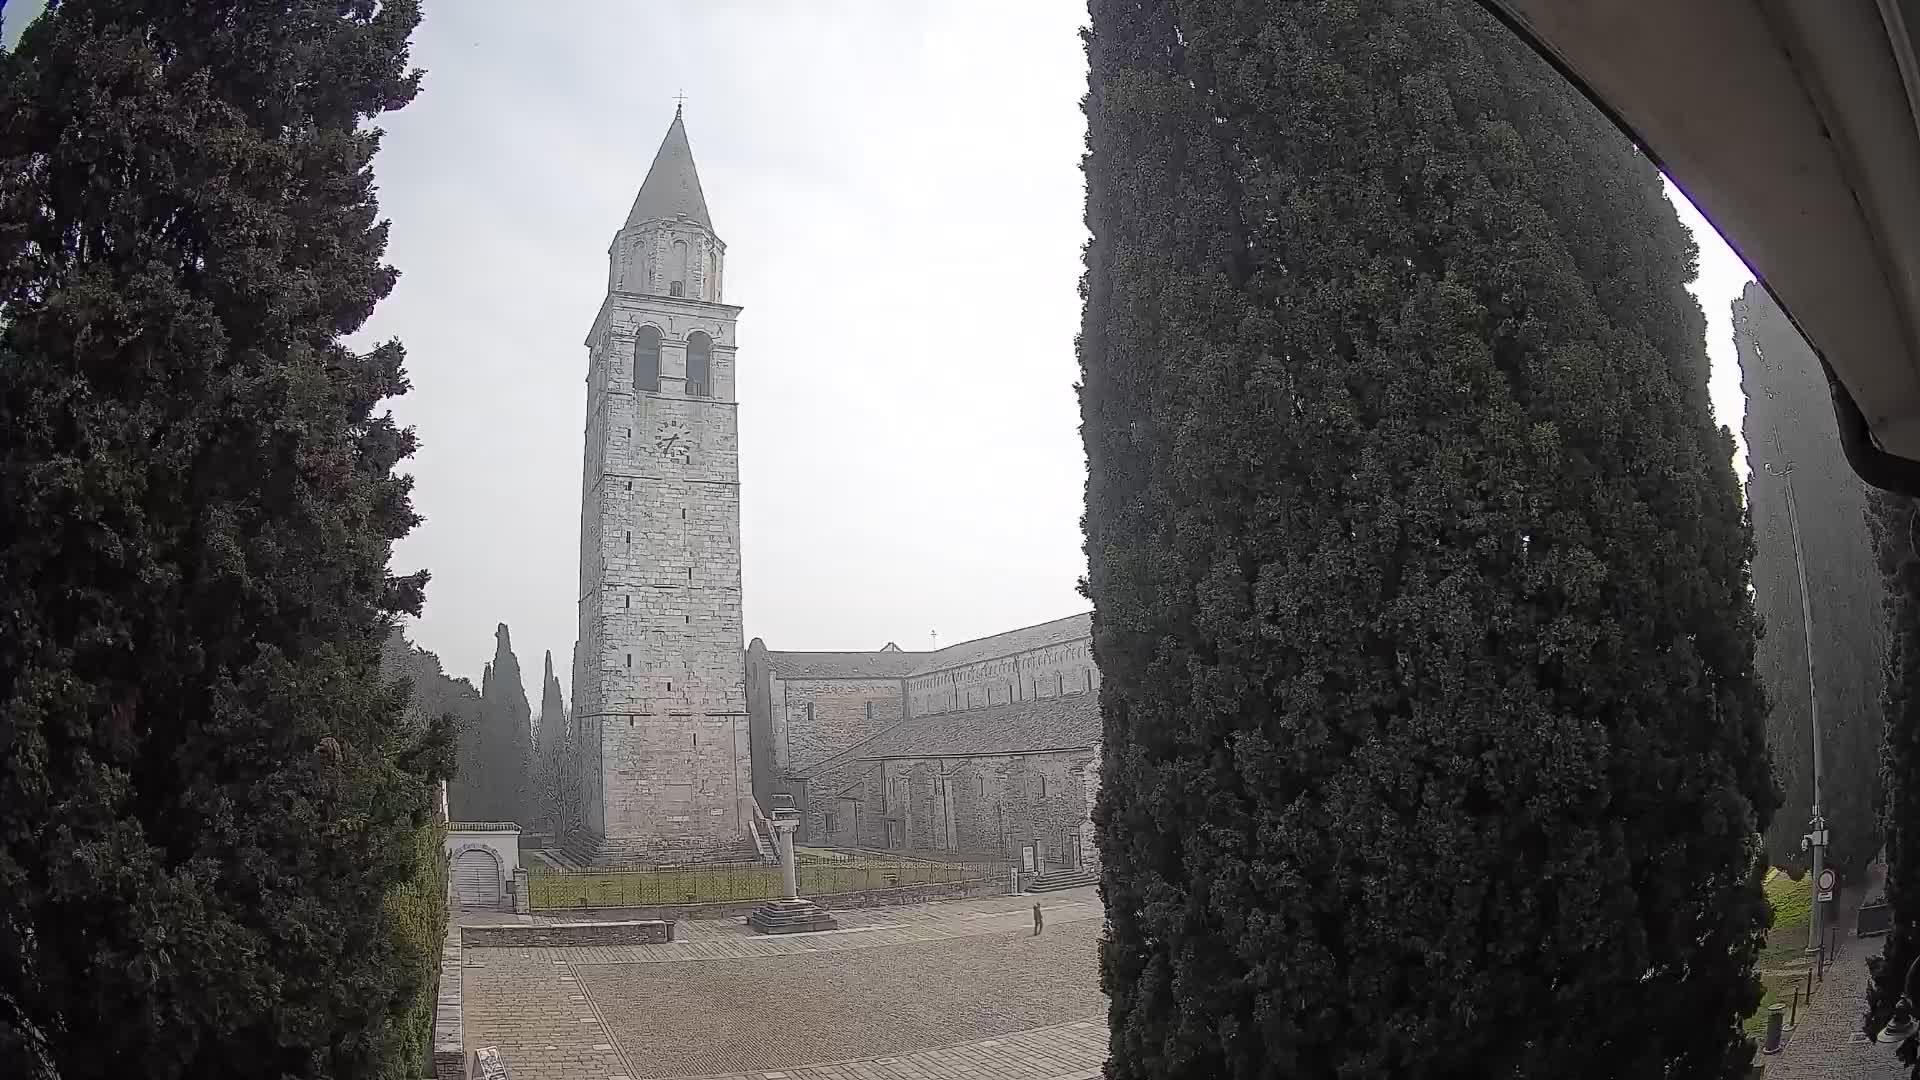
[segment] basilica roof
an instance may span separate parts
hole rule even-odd
[[[912,654],[920,660],[911,674],[925,674],[1070,642],[1087,640],[1091,634],[1091,612],[1076,615],[952,645],[935,651]]]
[[[784,679],[830,680],[835,679],[898,679],[911,673],[926,654],[904,652],[896,649],[890,651],[866,652],[767,652],[768,663],[774,675]]]
[[[1098,693],[1076,692],[1044,699],[1021,701],[972,710],[949,712],[903,720],[849,750],[846,756],[856,760],[1020,754],[1086,748],[1098,743],[1101,730]]]

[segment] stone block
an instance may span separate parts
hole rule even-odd
[[[757,934],[783,934],[838,929],[838,923],[832,915],[812,900],[802,898],[769,901],[748,916],[748,924]]]
[[[666,920],[625,920],[564,923],[473,925],[460,928],[463,947],[472,948],[577,947],[668,943],[675,940],[675,924]]]

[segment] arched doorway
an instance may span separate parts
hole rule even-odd
[[[459,909],[474,909],[497,910],[501,907],[502,879],[500,863],[497,855],[484,847],[469,847],[458,852],[455,856],[452,875],[455,904]]]

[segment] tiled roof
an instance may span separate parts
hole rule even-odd
[[[1088,639],[1091,635],[1091,613],[1081,614],[952,645],[936,651],[913,654],[921,660],[911,674],[922,674],[971,664],[1054,645]]]
[[[973,710],[944,713],[901,721],[868,739],[807,768],[805,775],[819,775],[844,761],[888,758],[1015,754],[1075,749],[1093,746],[1099,739],[1101,726],[1097,693],[1081,692],[1042,699],[1017,702]]]
[[[919,660],[927,654],[896,651],[866,652],[767,652],[768,663],[774,675],[784,679],[897,679],[911,673]]]
[[[959,667],[1059,644],[1088,639],[1091,633],[1090,612],[959,643],[934,651],[902,651],[896,646],[873,652],[767,652],[768,662],[775,676],[787,679],[856,679],[899,678]]]

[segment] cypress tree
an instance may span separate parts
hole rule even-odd
[[[503,623],[496,626],[496,653],[483,678],[481,743],[483,800],[488,813],[487,820],[516,822],[530,827],[534,820],[532,793],[533,768],[531,711],[522,681],[519,663],[511,647],[509,627]]]
[[[1888,867],[1885,895],[1894,917],[1880,954],[1869,961],[1871,981],[1866,1030],[1875,1035],[1895,1013],[1908,968],[1920,959],[1920,555],[1914,546],[1920,534],[1920,500],[1876,491],[1869,495],[1870,522],[1883,581],[1887,646],[1884,671],[1882,780],[1885,793],[1882,833]]]
[[[414,526],[407,478],[392,471],[415,447],[380,404],[407,389],[397,341],[359,353],[343,344],[393,286],[370,171],[380,132],[366,122],[413,99],[420,78],[406,63],[416,2],[62,0],[33,22],[0,66],[0,596],[0,1075],[24,1077],[359,1077],[409,1073],[419,1062],[390,1060],[417,999],[418,975],[382,906],[419,868],[418,842],[446,763],[444,728],[407,723],[405,689],[381,674],[381,650],[397,613],[418,611],[427,575],[389,576],[391,544]]]
[[[1765,627],[1757,665],[1770,694],[1769,742],[1786,801],[1766,839],[1770,862],[1800,872],[1809,865],[1800,843],[1809,826],[1812,780],[1807,641],[1793,526],[1797,523],[1813,630],[1814,681],[1818,690],[1824,773],[1823,810],[1832,837],[1826,859],[1849,880],[1861,874],[1882,845],[1876,816],[1882,800],[1879,774],[1883,727],[1880,700],[1886,629],[1881,603],[1885,588],[1869,529],[1866,492],[1840,450],[1829,391],[1819,360],[1763,288],[1750,283],[1733,305],[1733,320],[1746,400],[1745,434],[1754,469],[1747,489],[1757,543],[1753,573],[1756,608]],[[1795,506],[1791,516],[1786,502],[1790,483]]]
[[[481,697],[470,681],[447,675],[438,656],[407,641],[402,631],[396,628],[388,641],[382,664],[389,677],[408,679],[411,709],[422,723],[443,718],[456,739],[455,770],[449,782],[448,799],[450,818],[455,821],[486,820],[479,811],[481,797],[477,779],[483,772],[478,756],[477,736],[482,718]]]
[[[1773,810],[1746,571],[1752,548],[1730,464],[1731,436],[1711,422],[1701,313],[1685,290],[1696,256],[1651,167],[1549,71],[1466,0],[1333,0],[1247,7],[1203,0],[1095,0],[1091,3],[1086,303],[1081,339],[1083,431],[1090,469],[1085,525],[1107,752],[1096,815],[1109,927],[1101,949],[1116,1077],[1735,1077],[1752,1053],[1737,1023],[1759,1000],[1751,968],[1766,921],[1757,837]]]
[[[562,780],[568,720],[560,685],[554,673],[552,654],[549,650],[544,657],[542,704],[536,734],[534,792],[537,830],[556,835],[560,833],[563,798]]]

